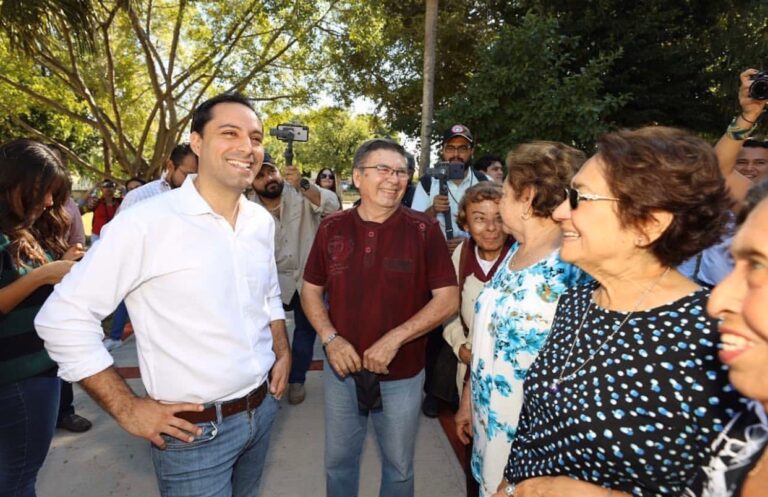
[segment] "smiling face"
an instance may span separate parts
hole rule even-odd
[[[758,181],[764,177],[768,176],[768,148],[760,147],[743,147],[736,161],[735,169],[740,173],[754,182]]]
[[[385,165],[394,170],[407,170],[406,159],[398,152],[386,149],[378,149],[369,153],[360,166],[353,169],[353,180],[360,193],[361,201],[366,207],[388,211],[394,211],[399,207],[401,199],[405,192],[407,180],[407,175],[401,176],[397,174],[383,173],[378,171],[374,166]]]
[[[561,254],[562,260],[575,264],[590,273],[595,269],[603,267],[606,263],[629,260],[629,255],[637,248],[635,242],[638,236],[636,230],[622,226],[616,208],[616,202],[609,200],[580,201],[577,208],[572,210],[567,199],[554,210],[553,219],[560,224],[563,235]],[[605,176],[605,166],[598,156],[592,156],[574,177],[571,183],[572,187],[582,194],[598,195],[602,197],[613,197]]]
[[[495,252],[500,251],[506,239],[500,214],[499,202],[492,200],[484,200],[466,205],[466,216],[467,230],[470,234],[472,238],[481,250],[487,252]]]
[[[766,304],[768,297],[768,207],[768,201],[763,201],[748,218],[733,240],[732,248],[735,264],[733,271],[713,290],[707,308],[709,314],[720,320],[720,328],[722,349],[719,354],[721,361],[728,366],[730,382],[743,394],[766,404],[768,400],[768,311]]]
[[[264,152],[262,144],[263,136],[262,124],[254,112],[246,106],[239,103],[223,102],[215,105],[211,110],[211,119],[205,124],[202,133],[192,132],[190,139],[191,146],[198,158],[198,180],[212,189],[240,194],[252,183],[261,166]]]
[[[323,188],[331,190],[335,189],[335,176],[332,170],[326,168],[320,171],[318,175],[318,185]]]

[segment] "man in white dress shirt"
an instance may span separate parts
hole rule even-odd
[[[59,375],[67,381],[77,381],[128,432],[152,441],[152,456],[162,496],[252,496],[257,492],[279,399],[285,391],[291,362],[274,256],[274,222],[270,214],[241,196],[261,167],[263,127],[249,101],[240,95],[224,94],[204,102],[193,112],[191,146],[199,160],[199,175],[189,177],[180,188],[142,202],[113,219],[100,242],[57,287],[36,318],[35,324],[51,357],[59,364]],[[103,346],[100,322],[123,298],[133,319],[141,376],[148,396],[137,397],[113,367],[113,359]]]

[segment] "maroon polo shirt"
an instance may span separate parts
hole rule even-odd
[[[304,280],[312,284],[325,287],[328,294],[330,319],[339,334],[352,344],[360,356],[384,334],[411,318],[429,302],[432,290],[458,284],[445,239],[436,220],[405,207],[401,207],[383,223],[367,222],[361,219],[356,208],[336,213],[324,219],[319,228],[304,271]],[[412,377],[424,368],[426,337],[423,336],[402,346],[389,366],[389,373],[381,380],[394,380]]]

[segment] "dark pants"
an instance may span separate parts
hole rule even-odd
[[[74,414],[75,410],[73,404],[73,388],[71,383],[62,380],[61,382],[59,407],[58,411],[57,424],[65,417]]]
[[[425,376],[424,393],[432,395],[453,405],[457,403],[458,395],[456,384],[456,372],[458,360],[450,347],[443,337],[443,326],[439,327],[429,332],[427,336],[425,370]]]
[[[289,376],[289,383],[305,383],[306,375],[312,360],[314,344],[316,333],[303,311],[300,299],[298,292],[295,292],[288,307],[289,310],[293,309],[295,329],[294,327],[292,350],[292,364]]]
[[[113,319],[110,334],[110,338],[117,341],[122,339],[124,329],[129,319],[127,308],[124,301],[122,301],[115,310],[113,314]]]
[[[49,448],[54,433],[60,394],[60,380],[55,377],[34,377],[0,386],[0,463],[0,493],[5,497],[34,497],[37,474],[43,463]]]

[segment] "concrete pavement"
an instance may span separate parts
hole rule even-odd
[[[93,422],[93,428],[84,434],[74,434],[58,429],[38,479],[37,492],[40,497],[76,496],[81,497],[154,497],[159,495],[151,462],[149,444],[126,433],[79,388],[75,385],[75,404],[77,412]],[[324,425],[322,371],[310,371],[306,382],[307,400],[298,406],[290,406],[285,399],[273,429],[271,447],[264,474],[261,495],[273,497],[290,497],[324,495],[323,450]],[[439,421],[421,416],[415,455],[416,497],[464,497],[464,474]],[[360,497],[377,497],[380,478],[380,458],[370,425],[361,465]],[[114,351],[117,366],[131,374],[137,363],[134,339],[130,339],[124,346]],[[129,384],[139,395],[144,393],[140,379],[128,379]],[[322,358],[321,350],[316,342],[315,358]]]

